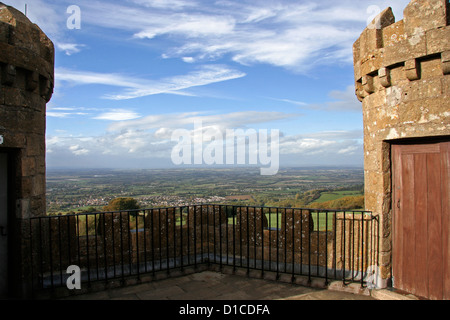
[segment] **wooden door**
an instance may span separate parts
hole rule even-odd
[[[421,144],[402,144],[392,145],[393,199],[392,203],[393,219],[393,286],[398,289],[423,297],[431,299],[450,299],[450,291],[449,218],[449,194],[450,168],[449,164],[450,152],[450,141]]]

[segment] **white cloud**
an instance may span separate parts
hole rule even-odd
[[[67,118],[75,116],[85,116],[89,115],[88,113],[80,112],[59,112],[47,111],[46,114],[46,116],[50,117],[59,118]]]
[[[108,132],[98,136],[68,136],[63,132],[61,136],[53,135],[47,136],[47,152],[54,157],[66,154],[68,157],[74,154],[78,156],[95,154],[96,156],[107,155],[115,157],[122,157],[127,156],[138,159],[151,159],[155,158],[164,159],[169,162],[172,149],[175,144],[171,139],[173,132],[178,129],[186,129],[191,132],[196,129],[193,124],[201,123],[204,129],[214,127],[224,135],[226,129],[237,128],[248,128],[254,125],[268,124],[278,120],[288,119],[297,116],[293,114],[289,114],[278,112],[264,112],[244,111],[234,113],[214,115],[206,115],[198,113],[187,113],[154,115],[132,120],[115,122],[110,125]],[[112,116],[107,120],[113,120]]]
[[[197,15],[181,13],[173,17],[173,20],[166,25],[158,25],[147,28],[135,34],[135,37],[141,39],[145,38],[149,39],[166,34],[171,34],[182,35],[191,38],[226,35],[230,33],[234,30],[235,23],[234,19],[227,17]]]
[[[118,121],[122,121],[135,119],[140,117],[140,115],[134,112],[129,110],[120,109],[116,109],[108,112],[102,113],[99,115],[93,118],[94,119],[101,120]]]
[[[69,149],[74,155],[78,156],[82,155],[86,155],[90,153],[91,152],[87,149],[83,148],[78,145],[73,145],[75,146],[70,146]]]
[[[285,155],[312,156],[327,156],[331,159],[330,163],[333,163],[333,160],[336,155],[345,155],[349,156],[354,155],[363,155],[363,150],[362,133],[358,129],[353,131],[349,131],[329,132],[325,131],[302,135],[287,136],[280,139],[280,153]]]
[[[393,7],[397,20],[402,18],[402,13],[409,0],[376,0],[369,4],[362,1],[344,0],[337,1],[325,0],[319,2],[278,0],[272,1],[220,0],[216,1],[166,0],[131,0],[124,3],[101,1],[78,0],[77,4],[81,9],[83,26],[108,28],[129,32],[137,38],[151,40],[157,37],[168,37],[173,45],[171,49],[160,54],[182,59],[189,55],[197,61],[202,59],[213,60],[228,54],[235,61],[246,65],[257,63],[269,64],[305,73],[317,64],[334,64],[340,62],[351,63],[352,56],[351,47],[372,14],[366,10],[371,5],[379,6],[381,10],[389,6]],[[66,39],[72,37],[66,28],[67,9],[71,1],[52,2],[51,5],[42,0],[4,0],[5,4],[10,4],[23,11],[28,2],[28,15],[31,20],[39,25],[52,39],[58,48],[68,54],[78,53],[84,46]]]
[[[187,1],[181,0],[134,0],[132,1],[136,3],[147,7],[156,8],[161,8],[173,10],[178,10],[183,9],[187,7],[193,7],[197,5],[196,1],[191,0]]]
[[[246,76],[245,73],[224,66],[216,65],[210,65],[206,66],[202,66],[199,70],[191,72],[185,75],[164,78],[150,83],[144,83],[129,89],[126,89],[124,93],[113,95],[107,95],[106,98],[114,100],[120,100],[137,98],[145,96],[165,93],[168,94],[182,90],[188,89],[193,87],[202,86],[214,83],[236,79]]]
[[[65,52],[65,54],[69,56],[73,54],[79,53],[81,50],[81,48],[85,47],[85,45],[73,43],[66,43],[56,42],[55,45],[58,49]]]
[[[166,133],[168,129],[173,130],[184,128],[192,128],[195,123],[200,123],[204,126],[215,126],[224,132],[228,128],[246,128],[264,123],[274,122],[279,120],[289,119],[300,116],[297,114],[291,114],[280,112],[268,112],[246,111],[224,114],[206,115],[198,112],[169,114],[153,115],[134,120],[114,123],[109,126],[108,131],[113,132],[133,130],[143,131],[164,128]]]
[[[123,93],[110,94],[104,95],[104,98],[114,100],[123,100],[136,98],[158,94],[173,94],[190,95],[181,91],[193,87],[202,86],[214,83],[236,79],[243,77],[247,74],[222,65],[207,65],[201,67],[196,70],[184,75],[179,75],[155,80],[141,79],[134,77],[118,74],[104,73],[100,73],[85,71],[77,71],[64,68],[57,68],[55,71],[55,79],[58,81],[67,82],[80,85],[90,85],[95,84],[111,86],[124,87]]]
[[[192,2],[172,0],[166,2],[155,0],[134,0],[136,6],[113,4],[106,5],[96,2],[83,2],[86,23],[103,27],[130,31],[138,39],[153,40],[157,37],[165,37],[171,41],[173,47],[160,54],[166,57],[185,59],[189,57],[199,61],[213,61],[228,54],[233,61],[246,65],[263,63],[286,68],[294,71],[305,72],[317,64],[327,64],[341,62],[350,63],[352,58],[351,46],[367,22],[367,4],[347,0],[341,1],[323,0],[320,4],[300,1],[236,1]]]
[[[63,81],[72,83],[80,85],[97,84],[113,86],[126,87],[137,87],[141,85],[137,82],[134,78],[118,74],[106,73],[98,73],[86,71],[82,71],[72,70],[65,68],[60,67],[55,69],[55,79],[58,81]]]
[[[182,60],[187,63],[191,63],[195,62],[195,58],[191,57],[183,57]]]
[[[284,102],[295,105],[303,107],[303,106],[307,106],[308,104],[304,102],[300,101],[293,100],[289,99],[285,99],[271,98],[273,100]]]

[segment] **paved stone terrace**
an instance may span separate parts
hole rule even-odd
[[[237,274],[226,274],[213,271],[203,271],[203,272],[161,280],[130,286],[81,295],[68,297],[63,299],[78,300],[281,300],[376,300],[375,298],[365,295],[309,287],[277,281],[253,278]]]

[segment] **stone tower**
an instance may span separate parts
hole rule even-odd
[[[0,225],[1,229],[0,242],[0,295],[12,288],[22,288],[26,274],[26,236],[30,232],[26,230],[26,220],[31,217],[45,215],[46,206],[45,191],[45,151],[46,105],[53,93],[54,73],[54,46],[47,36],[23,14],[12,7],[0,3],[0,65],[1,69],[0,86],[0,181]]]
[[[410,145],[410,159],[432,146],[440,149],[442,169],[440,173],[443,198],[433,203],[442,206],[438,220],[429,218],[428,227],[434,220],[439,221],[436,229],[442,236],[441,249],[436,250],[443,260],[442,267],[447,272],[449,268],[448,243],[448,209],[448,165],[449,153],[447,149],[450,133],[450,8],[449,0],[412,0],[404,10],[404,19],[396,22],[391,8],[384,10],[363,32],[353,47],[356,95],[363,105],[365,168],[365,197],[366,209],[380,216],[380,241],[379,258],[380,274],[385,286],[389,284],[389,280],[399,283],[393,276],[393,264],[398,261],[394,248],[401,240],[394,230],[396,210],[406,209],[408,196],[396,199],[396,192],[406,192],[406,186],[395,188],[394,145]],[[401,228],[414,218],[407,220],[397,220],[396,228]],[[416,183],[416,189],[412,189],[411,199],[423,184]],[[420,197],[416,196],[416,202],[410,208],[418,209]],[[414,269],[417,261],[411,261],[408,269]],[[448,289],[450,274],[446,273],[445,280]],[[424,225],[417,223],[420,213],[416,213],[417,226]],[[431,250],[433,246],[427,245],[425,249]],[[418,146],[415,152],[411,145]],[[437,197],[439,192],[435,192],[432,196]],[[406,246],[407,240],[402,243]]]

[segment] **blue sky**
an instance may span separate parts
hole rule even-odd
[[[176,143],[170,139],[176,129],[190,129],[195,120],[222,130],[234,128],[280,130],[280,166],[342,165],[363,166],[363,129],[361,105],[354,95],[352,45],[376,13],[391,6],[398,21],[408,0],[339,1],[335,0],[308,1],[166,0],[137,0],[115,1],[93,0],[2,0],[6,4],[11,5],[24,12],[27,3],[27,16],[41,27],[54,42],[56,50],[54,95],[47,107],[47,167],[146,168],[171,166],[171,151]],[[74,5],[80,9],[79,16],[72,10]]]

